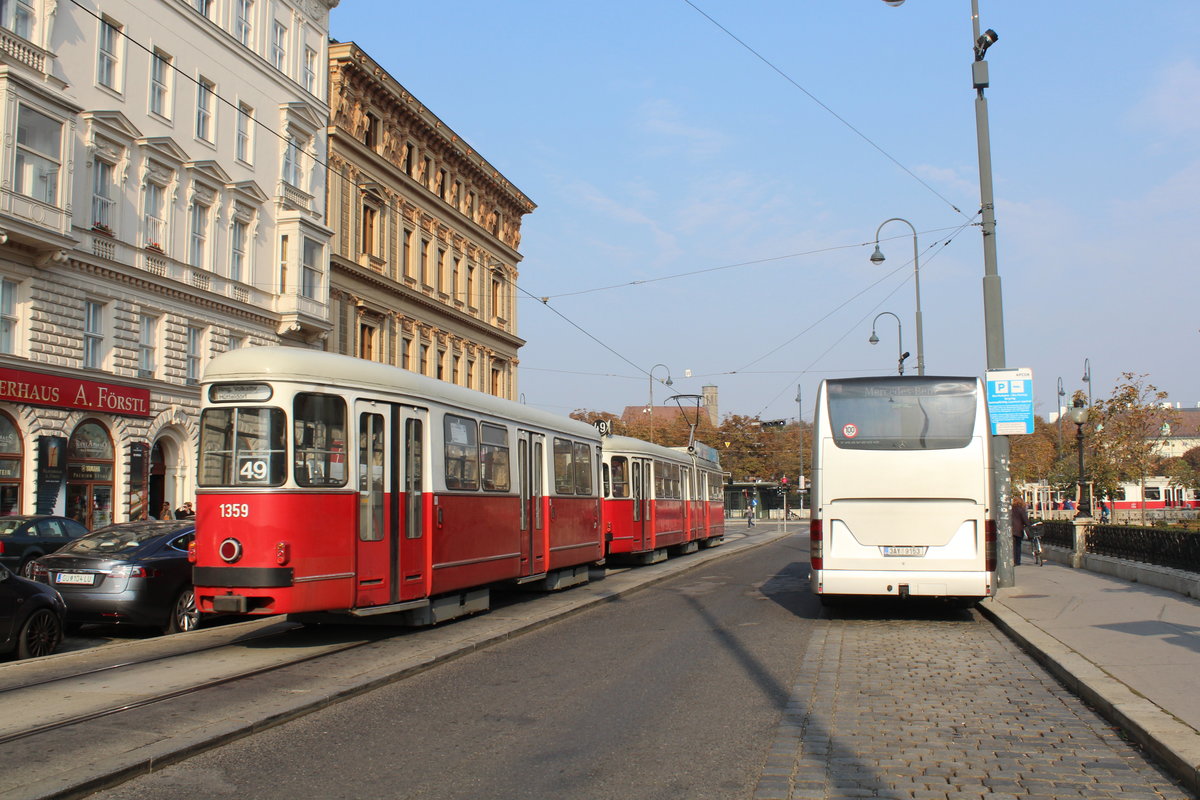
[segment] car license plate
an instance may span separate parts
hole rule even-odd
[[[892,557],[924,557],[927,548],[924,546],[882,546],[883,556]]]
[[[95,581],[95,575],[88,573],[56,573],[55,582],[59,584],[93,585]]]

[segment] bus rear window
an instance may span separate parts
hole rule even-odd
[[[277,486],[284,482],[286,473],[285,414],[281,409],[270,407],[252,407],[248,408],[211,408],[204,410],[201,418],[199,480],[200,486]]]
[[[963,448],[969,444],[975,431],[977,399],[976,381],[919,377],[897,378],[850,379],[828,382],[828,411],[834,442],[840,449],[885,450],[927,450]]]

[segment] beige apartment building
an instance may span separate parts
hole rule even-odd
[[[328,225],[333,231],[330,262],[330,331],[325,349],[394,365],[505,398],[516,399],[518,350],[525,342],[517,336],[516,289],[522,216],[533,211],[536,205],[354,43],[332,43],[329,50],[331,120],[328,132]]]

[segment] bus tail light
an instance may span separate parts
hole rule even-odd
[[[277,542],[275,549],[275,559],[278,564],[282,566],[288,564],[290,560],[290,545],[286,542]]]
[[[814,518],[810,522],[810,556],[811,566],[813,570],[818,570],[823,569],[823,527],[821,519]]]
[[[996,523],[992,518],[985,520],[985,570],[989,572],[994,572],[997,568],[997,534]]]

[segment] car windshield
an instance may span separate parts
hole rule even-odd
[[[191,527],[191,522],[177,523],[143,523],[118,525],[98,530],[77,539],[57,552],[79,555],[98,555],[113,556],[128,555],[136,551],[149,541],[165,534],[179,532]]]
[[[0,536],[6,535],[10,535],[15,532],[18,528],[26,522],[26,518],[0,518]]]

